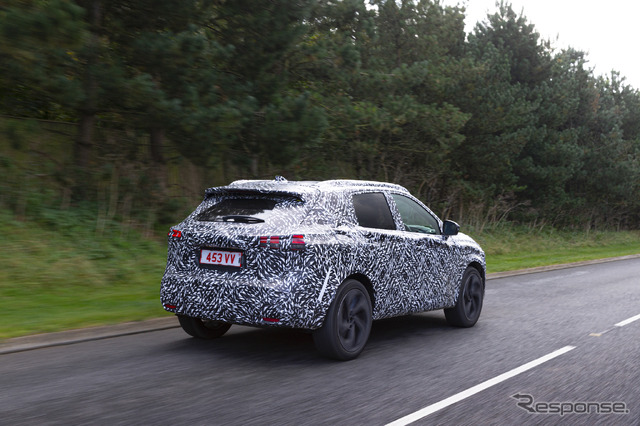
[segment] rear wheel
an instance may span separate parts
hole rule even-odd
[[[314,342],[319,352],[328,357],[340,360],[348,360],[356,358],[362,351],[367,342],[370,333],[372,322],[372,309],[371,300],[366,289],[359,281],[351,279],[346,281],[339,287],[336,296],[327,313],[323,326],[313,332]]]
[[[484,291],[484,287],[482,279],[478,270],[471,266],[466,269],[461,282],[459,295],[455,306],[444,310],[446,319],[449,324],[460,327],[471,327],[476,323],[480,315],[483,303]]]
[[[188,334],[194,337],[207,340],[220,337],[226,333],[231,326],[231,324],[220,321],[211,320],[196,318],[180,315],[178,315],[179,322],[183,330]]]

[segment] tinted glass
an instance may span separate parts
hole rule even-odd
[[[359,226],[370,228],[385,229],[395,230],[396,227],[384,194],[380,193],[366,193],[362,194],[357,194],[353,195],[353,203]]]
[[[437,219],[433,216],[421,206],[413,200],[407,197],[397,194],[392,194],[395,203],[407,231],[412,232],[431,234],[440,234],[439,226]]]
[[[293,212],[295,208],[303,205],[302,200],[292,197],[284,197],[247,196],[243,197],[223,198],[199,214],[196,219],[202,221],[218,221],[225,217],[236,216],[244,216],[262,220],[266,220],[273,215],[277,215],[279,210],[284,209],[289,209]]]

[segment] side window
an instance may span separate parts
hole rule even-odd
[[[412,232],[431,234],[440,234],[440,231],[437,219],[433,216],[421,206],[413,200],[402,195],[396,194],[391,194],[394,200],[403,222],[407,231]]]
[[[359,226],[371,228],[395,230],[396,228],[390,209],[384,194],[380,193],[353,194],[353,203]]]

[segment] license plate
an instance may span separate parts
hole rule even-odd
[[[242,265],[242,252],[233,252],[217,250],[201,249],[200,263],[206,265],[215,265],[222,266],[241,267]]]

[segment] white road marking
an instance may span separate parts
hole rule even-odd
[[[627,319],[616,324],[614,325],[617,327],[622,327],[631,323],[637,320],[640,320],[640,314],[633,317]]]
[[[622,327],[631,323],[637,320],[640,320],[640,314],[622,321],[618,323],[614,324],[614,327]],[[600,337],[604,334],[614,330],[614,328],[610,328],[601,332],[595,333],[591,333],[590,336],[595,337]]]
[[[465,399],[504,381],[520,374],[568,352],[576,348],[575,346],[566,346],[560,349],[528,363],[495,377],[452,396],[399,419],[386,426],[402,426],[407,425],[423,418],[433,413]]]

